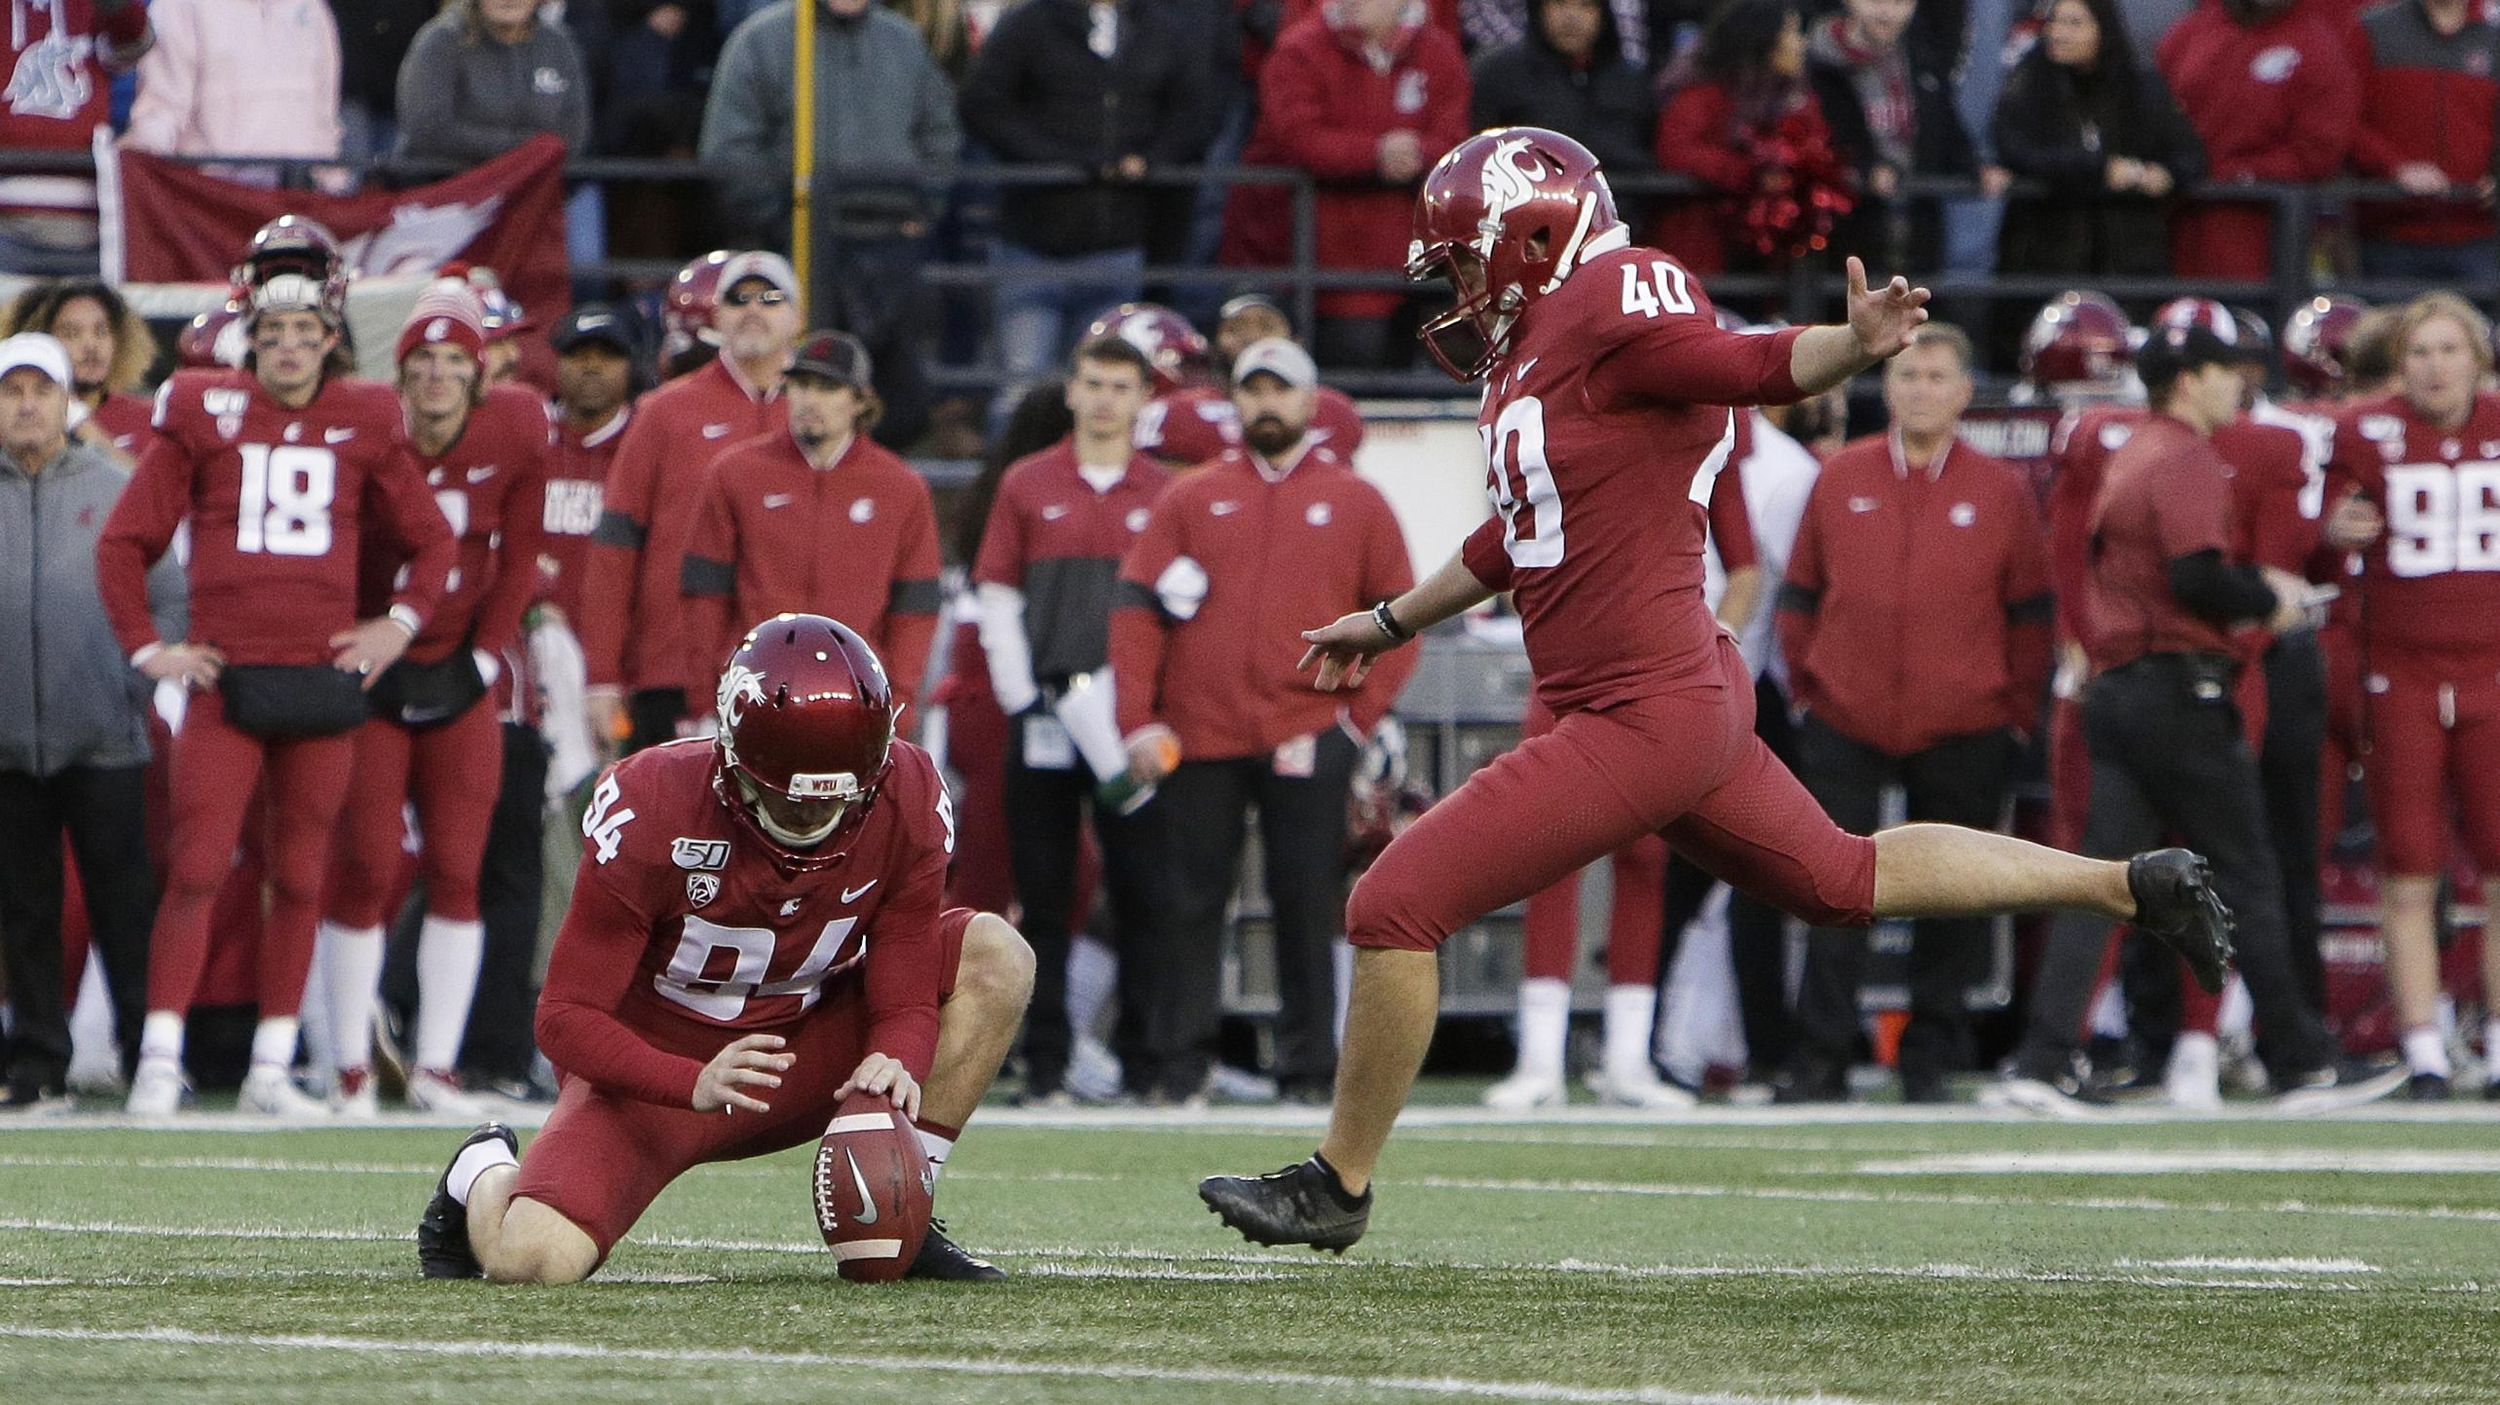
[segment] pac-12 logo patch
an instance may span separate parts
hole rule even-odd
[[[690,874],[686,881],[688,901],[693,906],[699,908],[708,904],[718,895],[720,880],[718,875],[706,872]]]

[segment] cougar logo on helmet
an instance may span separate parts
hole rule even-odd
[[[763,675],[741,663],[733,661],[725,671],[719,684],[716,701],[724,734],[734,730],[743,720],[747,706],[762,706],[767,700]]]
[[[1484,163],[1481,175],[1485,213],[1478,225],[1477,253],[1490,260],[1495,240],[1500,234],[1507,216],[1539,195],[1538,183],[1550,173],[1544,162],[1533,152],[1530,138],[1523,135],[1499,139],[1490,158]]]

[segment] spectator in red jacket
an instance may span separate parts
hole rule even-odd
[[[16,270],[22,260],[62,251],[93,250],[98,239],[91,139],[97,129],[109,126],[113,79],[135,66],[153,42],[147,10],[138,0],[61,0],[51,4],[13,4],[13,22],[0,37],[0,64],[11,74],[0,102],[0,151],[61,153],[62,164],[53,170],[17,169],[0,176],[0,266]]]
[[[2205,149],[2209,182],[2317,182],[2339,173],[2358,128],[2361,81],[2338,34],[2325,18],[2294,0],[2207,0],[2159,40],[2158,65]],[[2256,201],[2194,204],[2178,214],[2171,229],[2174,270],[2179,277],[2258,281],[2271,277],[2271,206]]]
[[[1970,341],[1957,329],[1931,322],[1885,368],[1883,385],[1893,429],[1847,446],[1827,462],[1809,498],[1780,595],[1777,628],[1805,716],[1798,739],[1801,778],[1839,824],[1857,833],[1874,832],[1885,787],[1904,785],[1910,818],[1989,828],[2001,823],[2017,732],[2032,725],[2049,675],[2051,606],[2045,534],[2024,481],[2009,466],[1963,445],[1954,429],[1973,394]],[[1962,994],[1985,921],[1918,922],[1910,959],[1911,1017],[1898,1058],[1906,1101],[1944,1102],[1946,1076],[1967,1059]],[[1858,996],[1868,938],[1861,930],[1817,929],[1811,938],[1798,1004],[1801,1045],[1780,1091],[1783,1101],[1838,1100],[1859,1031]]]
[[[726,661],[752,626],[782,613],[820,613],[843,622],[869,641],[887,667],[900,728],[912,724],[902,713],[919,695],[937,622],[940,560],[931,495],[923,478],[868,437],[879,411],[868,350],[848,333],[819,332],[803,342],[784,377],[788,425],[737,445],[714,460],[680,571],[691,657]]]
[[[2364,271],[2371,276],[2433,278],[2484,289],[2500,279],[2500,229],[2491,210],[2495,164],[2495,115],[2500,112],[2500,81],[2495,78],[2493,56],[2500,47],[2500,28],[2467,0],[2397,0],[2366,15],[2351,32],[2354,65],[2362,74],[2363,104],[2352,162],[2364,176],[2396,182],[2421,200],[2356,206]]]
[[[1281,1009],[1277,1035],[1277,1078],[1288,1100],[1325,1103],[1333,1074],[1336,985],[1328,945],[1341,932],[1347,800],[1356,758],[1412,671],[1412,651],[1387,655],[1353,694],[1321,693],[1299,663],[1306,649],[1297,622],[1362,608],[1401,593],[1413,583],[1407,544],[1385,497],[1309,435],[1318,377],[1310,356],[1291,341],[1271,338],[1244,349],[1231,372],[1245,443],[1176,482],[1160,495],[1122,565],[1110,639],[1117,713],[1137,780],[1158,783],[1177,878],[1162,958],[1164,1027],[1151,1036],[1167,1095],[1185,1096],[1202,1086],[1217,1036],[1221,941],[1251,807],[1258,809],[1275,936]]]
[[[1409,241],[1414,183],[1467,133],[1471,81],[1456,39],[1428,21],[1422,0],[1337,0],[1283,32],[1260,80],[1260,122],[1244,155],[1245,164],[1283,164],[1303,168],[1321,183],[1316,210],[1318,263],[1330,269],[1402,269]],[[1338,290],[1320,294],[1313,340],[1321,360],[1333,365],[1379,367],[1390,352],[1389,317],[1406,297],[1400,290]],[[1282,263],[1282,207],[1243,188],[1228,212],[1227,262]]]
[[[1697,273],[1718,273],[1737,261],[1759,265],[1809,242],[1849,208],[1843,170],[1834,152],[1827,123],[1805,75],[1806,44],[1798,10],[1787,0],[1728,0],[1710,19],[1688,77],[1660,113],[1655,152],[1661,170],[1689,175],[1726,196],[1686,203],[1662,217],[1655,242]]]

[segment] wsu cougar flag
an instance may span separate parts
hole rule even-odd
[[[281,214],[292,213],[319,221],[340,239],[352,270],[368,279],[424,277],[456,259],[492,268],[508,294],[540,322],[570,305],[561,173],[566,148],[556,137],[543,135],[469,170],[425,186],[399,191],[369,190],[349,196],[265,189],[224,181],[198,168],[98,142],[98,195],[104,274],[111,283],[226,283],[255,231]]]

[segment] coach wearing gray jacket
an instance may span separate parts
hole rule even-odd
[[[61,343],[46,334],[23,334],[0,340],[0,901],[0,956],[14,1013],[0,1110],[59,1105],[70,1052],[63,988],[64,831],[74,851],[125,1054],[136,1052],[156,895],[145,839],[144,771],[150,756],[146,716],[151,688],[129,664],[103,613],[94,570],[95,543],[130,475],[104,451],[68,437],[69,360]],[[149,572],[149,601],[162,638],[179,639],[187,630],[186,588],[180,561],[170,552]]]

